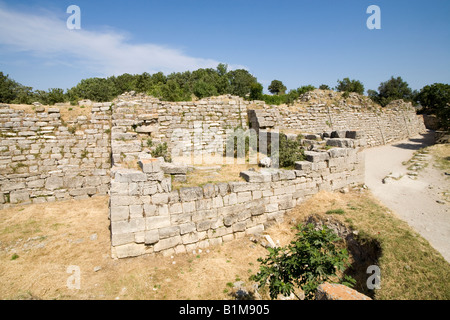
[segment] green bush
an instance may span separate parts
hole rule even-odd
[[[304,154],[304,150],[301,145],[300,140],[302,137],[301,135],[297,136],[297,139],[293,140],[288,139],[286,135],[280,132],[279,139],[279,148],[278,152],[274,152],[274,162],[278,157],[278,163],[279,167],[284,168],[293,167],[296,161],[302,161],[306,159]],[[272,154],[271,147],[272,147],[270,144],[269,149],[270,154]]]
[[[166,142],[159,144],[156,147],[151,153],[154,158],[163,157],[166,162],[170,162],[172,161],[171,156],[168,150],[168,147]]]
[[[261,263],[260,270],[257,274],[251,276],[250,279],[259,283],[260,288],[268,286],[271,299],[275,299],[280,294],[287,296],[295,292],[295,287],[301,288],[305,295],[305,299],[313,299],[317,288],[321,284],[327,281],[332,282],[335,280],[348,286],[352,286],[355,282],[353,278],[346,276],[338,278],[337,271],[343,272],[349,265],[349,257],[346,249],[338,249],[336,244],[342,240],[332,230],[325,226],[317,231],[312,223],[305,226],[301,225],[297,226],[298,232],[294,241],[285,247],[273,248],[268,248],[269,256],[264,259],[260,258],[257,260]]]

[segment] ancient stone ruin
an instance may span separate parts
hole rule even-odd
[[[0,208],[21,204],[39,203],[71,199],[82,199],[97,195],[110,195],[111,244],[113,257],[122,258],[150,253],[174,254],[221,243],[253,233],[259,233],[272,223],[281,220],[286,212],[308,197],[321,190],[337,190],[364,182],[364,161],[361,151],[363,147],[380,145],[413,136],[425,130],[423,118],[417,116],[412,105],[398,100],[384,108],[371,104],[363,97],[351,94],[348,100],[339,99],[336,92],[317,90],[302,96],[299,102],[293,106],[270,106],[258,101],[248,101],[232,96],[223,96],[188,102],[164,102],[154,98],[134,93],[121,95],[111,103],[93,103],[90,116],[80,116],[74,120],[64,122],[58,108],[45,108],[38,106],[32,111],[16,110],[7,105],[0,105]],[[170,163],[152,156],[153,145],[165,143],[170,152],[187,156],[222,156],[224,143],[228,134],[238,128],[246,132],[251,129],[260,137],[284,132],[288,135],[303,134],[302,144],[310,150],[305,152],[306,161],[297,162],[292,170],[263,168],[259,171],[241,171],[242,181],[211,184],[174,190],[171,182],[185,179],[189,166],[185,164]]]

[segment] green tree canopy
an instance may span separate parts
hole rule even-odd
[[[373,101],[378,103],[383,107],[390,103],[391,101],[401,99],[408,101],[413,102],[414,98],[414,95],[412,90],[409,86],[407,82],[400,77],[395,78],[391,76],[391,79],[387,81],[381,83],[378,89],[378,92],[371,90],[368,91],[368,95]]]
[[[431,114],[435,114],[438,118],[441,124],[444,129],[448,130],[450,126],[450,85],[441,83],[434,83],[434,84],[423,87],[418,94],[416,98],[418,102],[422,105],[422,112]]]
[[[272,94],[278,95],[285,94],[285,93],[287,89],[285,85],[279,80],[273,80],[269,86],[268,89]]]
[[[350,80],[349,78],[345,78],[342,80],[337,80],[338,84],[335,89],[338,91],[343,92],[354,92],[360,94],[364,94],[364,85],[358,80]]]

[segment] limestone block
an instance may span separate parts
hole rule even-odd
[[[244,172],[240,172],[240,176],[244,178],[247,182],[254,183],[270,182],[271,181],[271,177],[270,173],[261,173],[253,171],[242,171]]]
[[[329,160],[329,156],[328,152],[321,152],[309,151],[305,151],[305,154],[307,161],[314,162],[324,161]],[[301,169],[297,168],[295,168],[299,170]]]
[[[182,204],[183,212],[186,213],[191,213],[195,211],[196,209],[196,203],[195,201],[192,201],[188,202],[183,202]]]
[[[157,206],[153,204],[147,204],[147,203],[143,205],[144,213],[146,217],[148,217],[156,215]]]
[[[363,131],[347,131],[345,137],[345,138],[354,139],[360,139],[365,138],[365,132]]]
[[[12,204],[16,204],[25,203],[30,201],[30,194],[28,191],[24,190],[19,190],[21,191],[14,191],[10,192],[10,203]]]
[[[129,206],[115,206],[110,208],[110,218],[112,222],[123,220],[127,220],[129,217]]]
[[[249,228],[245,231],[247,235],[248,234],[259,234],[263,232],[264,230],[265,229],[263,224],[260,224]]]
[[[151,158],[153,159],[140,159],[138,162],[138,164],[144,173],[155,173],[161,171],[161,165],[159,160],[155,158]]]
[[[126,244],[113,247],[112,252],[113,256],[120,258],[133,257],[142,255],[146,253],[146,249],[144,244],[128,243],[130,244]]]
[[[167,249],[172,248],[182,243],[182,239],[180,235],[173,237],[165,239],[159,240],[154,246],[154,252],[158,252],[162,250],[166,250]]]
[[[170,216],[152,216],[150,217],[146,217],[146,230],[151,230],[158,229],[166,227],[169,227],[171,224]]]
[[[210,183],[203,186],[203,193],[205,198],[211,198],[215,196],[215,185]]]
[[[327,151],[329,152],[330,158],[334,158],[345,157],[347,154],[347,149],[345,148],[340,148],[336,147],[338,148],[333,148]]]
[[[110,197],[110,203],[111,207],[118,206],[124,206],[142,204],[140,197],[134,196],[120,195],[112,194]]]
[[[332,131],[330,137],[333,138],[346,138],[346,135],[347,131],[343,130],[339,130],[335,131]]]
[[[181,203],[173,203],[175,204],[170,204],[169,207],[169,213],[172,214],[179,214],[183,212],[182,205]]]
[[[180,195],[180,198],[182,202],[187,202],[197,200],[202,198],[203,196],[203,189],[200,187],[189,187],[185,188],[181,188],[179,191]]]
[[[133,243],[135,240],[135,235],[132,233],[127,233],[125,234],[112,234],[111,237],[111,245],[114,246],[118,246],[130,243]]]
[[[157,231],[159,231],[159,237],[160,239],[164,239],[175,236],[180,235],[180,227],[178,226],[172,226],[168,227],[161,228]]]
[[[130,169],[119,168],[119,169],[114,170],[113,175],[114,173],[114,181],[119,182],[143,182],[147,181],[147,175],[141,171]]]
[[[187,233],[181,236],[182,240],[182,243],[186,245],[186,244],[190,244],[195,243],[199,241],[199,237],[197,232],[189,232],[191,233]]]
[[[143,206],[141,205],[130,205],[129,208],[129,212],[130,218],[137,218],[142,217],[144,216],[143,212]]]
[[[45,188],[48,190],[57,190],[55,189],[63,188],[64,182],[62,177],[49,177],[48,179],[47,177],[45,184]]]
[[[295,162],[295,168],[296,170],[309,171],[312,169],[312,163],[308,161],[299,161]]]
[[[196,224],[192,222],[187,222],[189,223],[184,223],[180,225],[179,226],[180,230],[180,234],[182,235],[193,232],[196,230]]]
[[[37,179],[39,180],[35,180],[27,182],[27,187],[30,188],[40,188],[44,187],[45,181],[44,179]]]
[[[251,191],[248,191],[244,192],[238,192],[237,195],[237,203],[241,203],[249,201],[253,200],[252,199],[252,195]]]
[[[326,144],[327,146],[331,146],[345,148],[354,148],[355,146],[355,142],[353,139],[343,138],[331,138],[333,139],[328,139]]]
[[[152,203],[157,205],[160,204],[167,204],[169,201],[169,194],[167,193],[157,193],[151,196]]]
[[[186,175],[188,170],[188,166],[183,164],[163,163],[161,163],[161,169],[162,169],[164,173],[173,175],[178,174],[182,175]]]

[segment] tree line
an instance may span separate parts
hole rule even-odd
[[[303,94],[316,88],[312,85],[305,85],[287,92],[286,86],[279,80],[273,80],[268,87],[270,94],[264,94],[263,85],[257,81],[257,78],[244,69],[228,70],[227,64],[220,64],[215,68],[204,68],[193,71],[177,72],[166,75],[161,72],[151,74],[145,73],[133,75],[126,73],[119,76],[113,76],[105,78],[90,78],[81,80],[76,86],[66,90],[59,88],[51,88],[47,91],[37,90],[19,83],[0,71],[0,102],[9,103],[31,104],[36,101],[48,105],[65,102],[76,104],[79,100],[86,99],[99,102],[111,101],[120,94],[131,91],[146,93],[166,101],[189,101],[195,98],[202,98],[226,94],[238,96],[250,100],[262,100],[271,105],[291,104]],[[367,95],[375,102],[384,107],[393,100],[402,99],[422,106],[420,112],[437,115],[441,120],[443,127],[448,128],[450,121],[450,84],[436,83],[425,86],[419,91],[411,89],[406,81],[399,77],[393,77],[380,84],[377,90],[368,90]],[[365,91],[362,81],[347,78],[337,81],[337,85],[333,89],[323,83],[318,89],[336,90],[344,93],[345,98],[351,91],[362,95]]]

